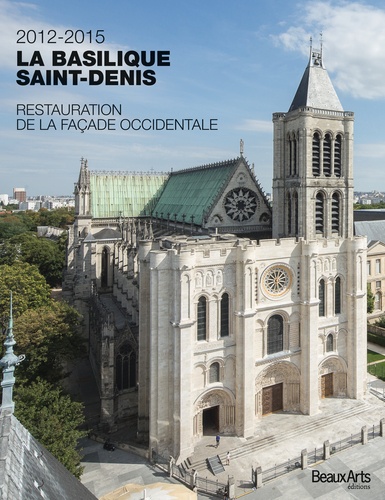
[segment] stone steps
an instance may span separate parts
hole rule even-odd
[[[246,443],[240,446],[236,449],[231,449],[231,456],[232,460],[249,455],[268,448],[275,444],[281,443],[291,438],[314,431],[320,428],[320,424],[324,428],[337,422],[341,421],[369,410],[371,406],[364,402],[358,402],[357,407],[353,409],[350,408],[328,416],[320,417],[304,425],[296,427],[291,430],[260,438],[252,438]],[[186,469],[193,469],[199,472],[207,470],[207,463],[206,459],[200,459],[194,460],[194,457],[191,457],[184,462]],[[219,454],[222,461],[225,461],[226,453]],[[325,441],[327,438],[327,430],[325,430]],[[355,433],[361,430],[356,428]],[[323,444],[319,442],[319,447]]]

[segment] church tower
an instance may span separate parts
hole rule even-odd
[[[323,238],[350,238],[353,234],[353,127],[354,113],[344,111],[324,66],[322,50],[311,49],[309,61],[288,113],[273,113],[274,133],[273,227],[273,238],[296,236],[302,237],[307,241]]]

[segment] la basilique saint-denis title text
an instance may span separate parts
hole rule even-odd
[[[46,61],[41,52],[36,50],[28,55],[20,49],[17,53],[17,68],[24,68],[17,71],[16,83],[21,86],[34,85],[48,86],[53,85],[78,85],[84,83],[92,86],[101,85],[113,85],[117,86],[130,85],[142,85],[151,86],[156,83],[156,67],[170,66],[170,51],[158,51],[154,50],[146,51],[120,51],[101,50],[71,51],[55,50],[50,53],[50,60]],[[50,69],[40,69],[48,65]]]
[[[134,86],[144,85],[153,86],[156,82],[156,71],[158,67],[170,66],[170,51],[162,50],[71,50],[47,50],[57,43],[69,47],[89,45],[103,45],[106,41],[104,30],[100,29],[86,31],[80,29],[76,30],[68,29],[62,32],[52,29],[39,31],[32,29],[27,30],[21,29],[17,31],[16,43],[24,50],[17,50],[17,76],[16,83],[21,86],[36,86],[75,85],[84,84],[92,86],[105,85],[123,86],[127,85]],[[43,47],[43,50],[30,50],[36,46]]]

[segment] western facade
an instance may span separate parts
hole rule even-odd
[[[288,112],[274,113],[274,159],[272,208],[243,154],[232,160],[169,173],[92,172],[83,160],[76,188],[76,219],[69,232],[68,261],[64,291],[84,315],[91,362],[99,388],[101,404],[100,421],[111,430],[134,418],[137,422],[137,437],[157,452],[183,459],[192,454],[196,443],[208,432],[250,437],[257,433],[260,419],[277,410],[313,415],[318,412],[322,397],[363,398],[366,385],[366,238],[353,236],[353,113],[343,110],[323,63],[322,51],[311,49],[308,65]]]

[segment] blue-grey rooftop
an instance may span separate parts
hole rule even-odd
[[[76,478],[47,450],[40,444],[16,418],[11,412],[1,409],[0,416],[0,499],[5,500],[39,500],[43,498],[53,500],[66,499],[96,500],[95,496]]]
[[[310,59],[291,105],[288,111],[293,111],[300,108],[308,107],[325,110],[334,111],[343,111],[343,109],[329,76],[327,71],[324,66],[322,56],[322,52],[315,50],[311,50]]]
[[[354,221],[354,231],[355,235],[360,236],[367,236],[368,243],[372,241],[380,241],[385,243],[385,220],[372,220],[368,221]]]

